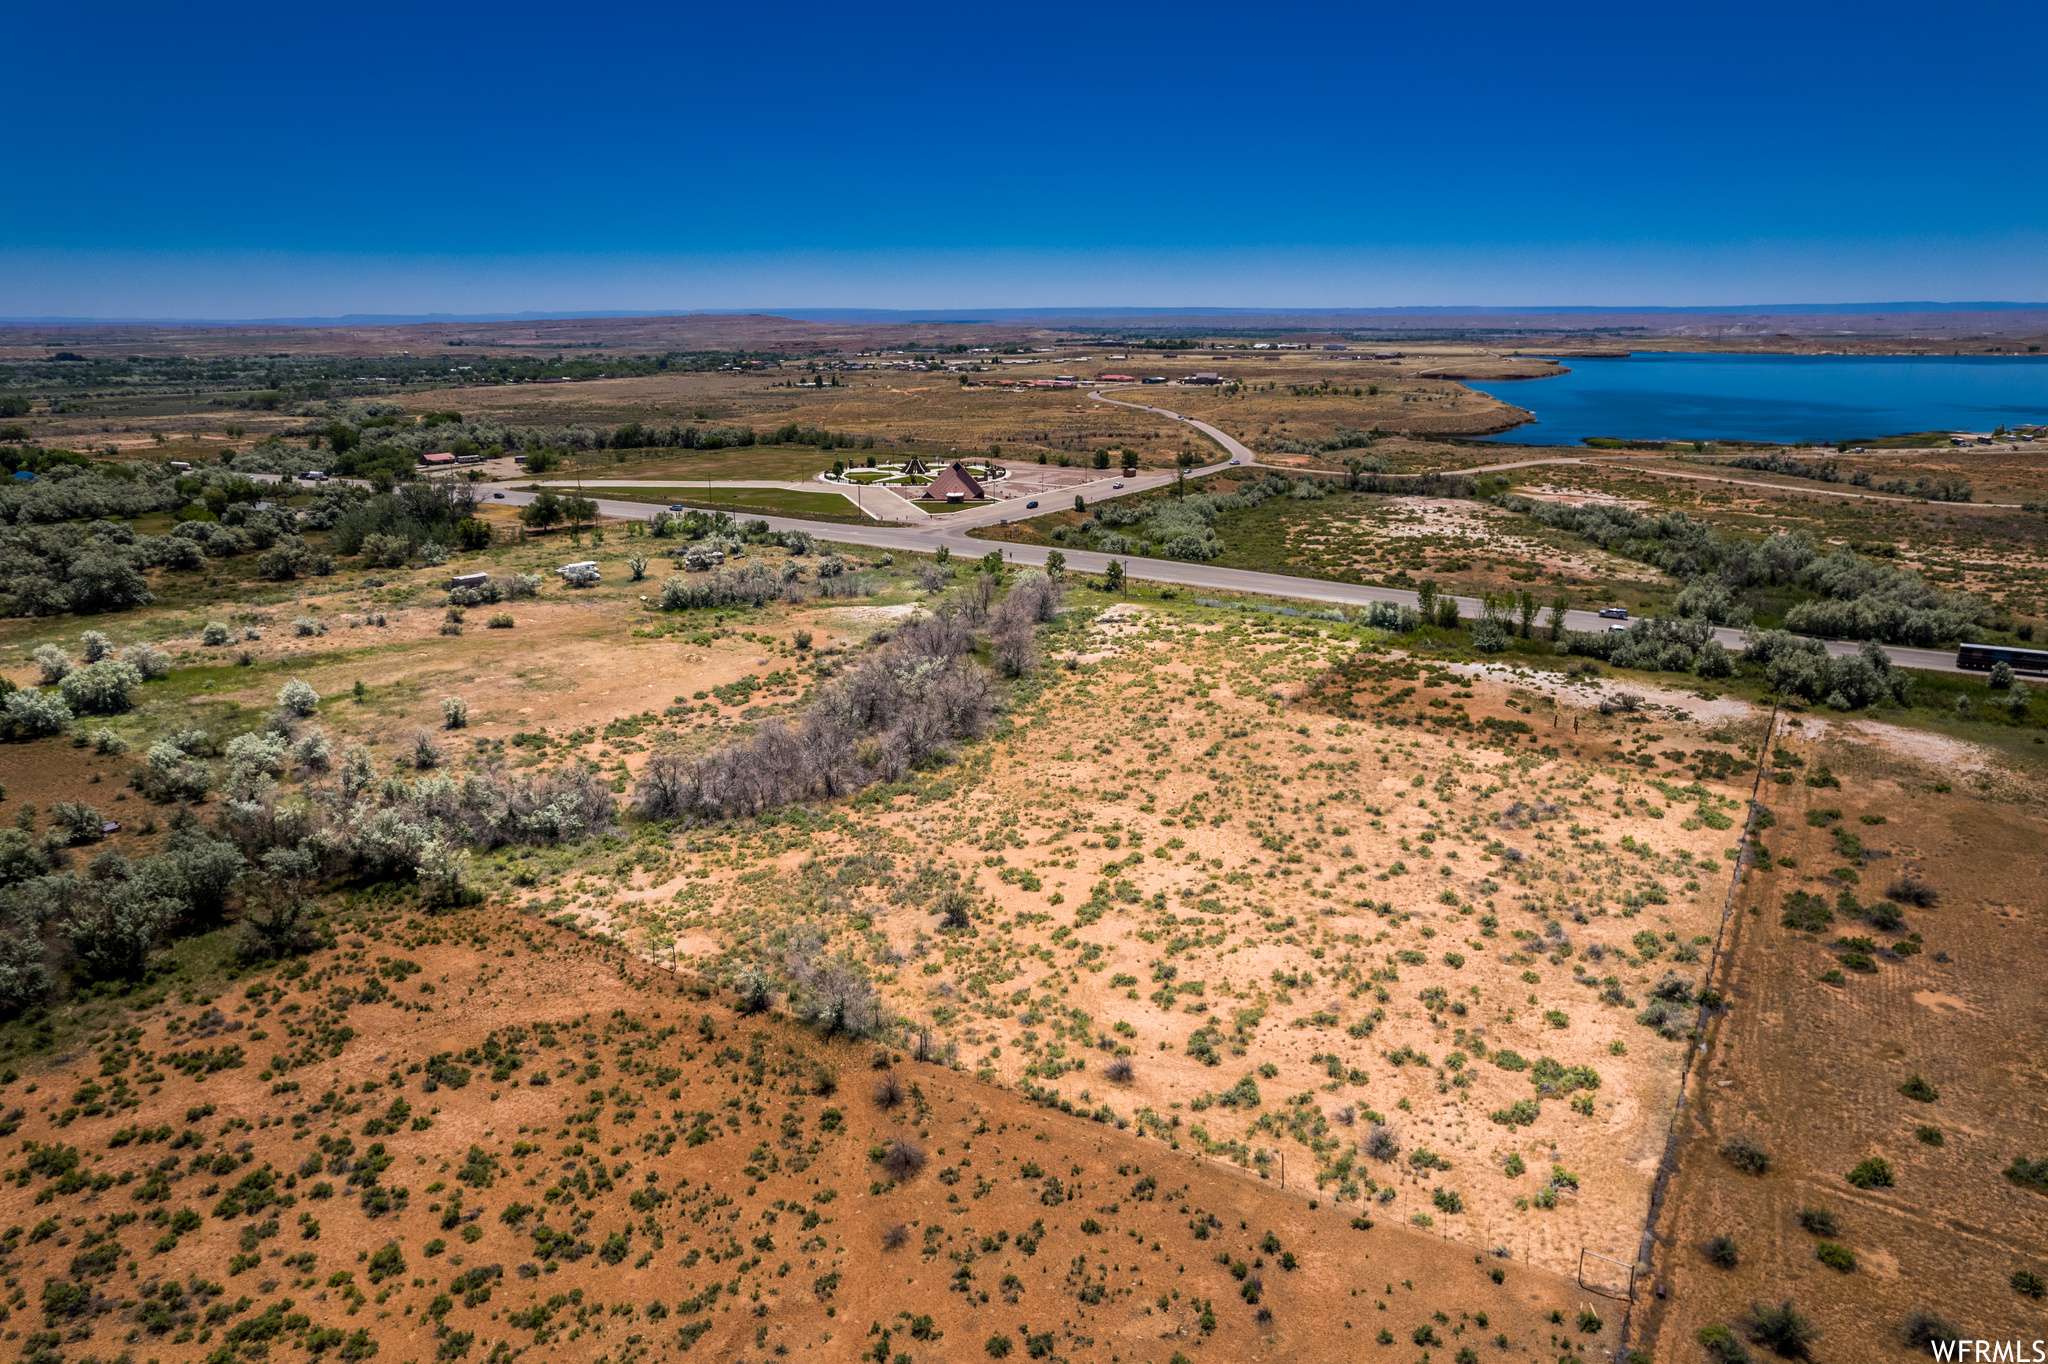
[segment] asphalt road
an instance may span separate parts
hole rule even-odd
[[[1116,558],[1131,578],[1212,591],[1251,594],[1344,607],[1362,607],[1377,602],[1416,606],[1417,594],[1403,589],[1326,581],[1287,574],[1132,556],[1112,556],[1089,550],[1061,548],[1069,569],[1100,574]],[[943,546],[956,556],[975,560],[998,548],[1008,563],[1042,567],[1052,547],[975,539],[953,523],[961,512],[920,525],[838,524],[775,516],[754,517],[775,530],[801,530],[821,539],[870,549],[930,553]],[[1953,651],[1884,645],[1886,653],[1900,666],[1937,671],[1956,671]],[[597,498],[602,515],[624,519],[651,519],[661,508],[651,504]],[[1568,611],[1565,624],[1573,630],[1598,631],[1614,624],[1591,610]],[[508,505],[523,505],[535,496],[504,485],[478,485],[482,498],[501,490]],[[1714,636],[1734,650],[1743,647],[1743,631],[1719,627]],[[1477,598],[1455,597],[1467,619],[1477,617],[1483,606]],[[1826,640],[1828,651],[1844,655],[1858,652],[1859,643]]]
[[[1089,550],[1061,547],[1069,569],[1101,574],[1115,557],[1131,578],[1217,592],[1241,593],[1353,608],[1380,602],[1416,606],[1418,594],[1404,589],[1335,582],[1280,573],[1134,556],[1112,556]],[[932,553],[942,546],[955,555],[973,560],[999,548],[1008,563],[1042,567],[1053,547],[978,540],[968,531],[1017,517],[1023,510],[1014,500],[928,518],[921,524],[840,524],[777,516],[746,517],[763,521],[773,530],[801,530],[823,540],[878,550]],[[1232,436],[1210,424],[1160,407],[1107,397],[1099,388],[1090,394],[1094,400],[1142,411],[1189,425],[1222,448],[1231,457],[1190,471],[1190,477],[1206,476],[1230,467],[1232,463],[1257,464],[1256,454]],[[1132,495],[1172,483],[1175,473],[1144,473],[1125,479],[1112,475],[1062,491],[1058,496],[1084,495],[1091,502]],[[1884,652],[1899,666],[1932,671],[1957,672],[1954,651],[1885,645]],[[602,516],[649,521],[664,508],[652,503],[594,498]],[[477,497],[520,507],[535,497],[510,483],[473,484]],[[1591,610],[1567,611],[1565,624],[1572,630],[1599,631],[1615,624]],[[1743,647],[1743,631],[1722,626],[1713,635],[1733,650]],[[1853,641],[1822,641],[1832,654],[1851,655],[1863,646]],[[1472,597],[1454,597],[1468,620],[1482,612],[1482,602]],[[677,502],[691,506],[686,493]]]

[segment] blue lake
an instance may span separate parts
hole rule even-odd
[[[1541,379],[1468,381],[1470,387],[1535,413],[1536,420],[1491,438],[1505,443],[1574,445],[1593,435],[1646,440],[1749,440],[1787,443],[1851,441],[1925,430],[1988,431],[2001,424],[2048,423],[2048,356],[1819,356],[1776,354],[1713,354],[1645,352],[1621,358],[1563,360],[1570,373]]]

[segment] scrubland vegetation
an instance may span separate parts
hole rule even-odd
[[[399,400],[372,397],[353,363],[164,365],[161,383],[234,374],[215,417],[269,424],[170,468],[154,446],[113,458],[7,439],[0,514],[0,1287],[0,1342],[20,1358],[621,1358],[1588,1360],[1884,1357],[1959,1335],[2026,1333],[2048,1272],[2048,1130],[2029,1094],[2044,702],[2022,677],[1907,674],[1876,647],[1837,657],[1794,629],[1878,642],[2021,636],[2025,609],[1816,526],[1758,527],[1712,505],[1569,504],[1489,473],[1402,480],[1375,428],[1405,407],[1466,410],[1402,382],[1258,379],[1199,401],[1261,416],[1260,447],[1326,465],[1100,503],[1016,531],[1083,548],[1406,582],[1420,604],[1347,613],[1142,586],[1127,578],[871,551],[702,510],[619,524],[563,496],[549,519],[406,476],[421,449],[520,450],[562,460],[823,460],[866,441],[874,377],[815,368],[739,372],[721,355],[622,357],[604,381],[643,406],[570,431],[578,361],[484,355],[463,401],[420,390],[449,367],[393,367]],[[37,427],[101,403],[113,366],[37,388]],[[1616,582],[1660,610],[1613,632],[1563,626]],[[1086,410],[1023,447],[1050,460],[1105,444]],[[256,480],[349,461],[370,486]],[[647,407],[643,385],[688,385],[706,410]],[[946,394],[979,422],[1011,396]]]

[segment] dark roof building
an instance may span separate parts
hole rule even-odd
[[[926,485],[918,500],[962,501],[985,499],[984,489],[966,470],[960,462],[954,461],[930,483]]]

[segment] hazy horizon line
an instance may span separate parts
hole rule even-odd
[[[981,320],[1183,316],[1252,317],[1286,315],[1365,316],[1448,314],[1552,315],[1619,313],[1735,315],[1739,314],[2011,311],[2048,310],[2048,301],[2002,300],[1854,300],[1728,304],[1611,304],[1203,305],[1160,305],[956,306],[925,308],[885,306],[702,307],[639,309],[543,309],[466,312],[391,312],[233,317],[187,316],[0,315],[0,326],[90,327],[99,326],[209,327],[413,325],[632,318],[768,316],[800,321],[865,319],[970,323]]]

